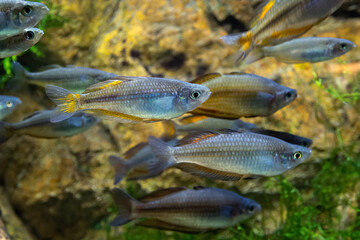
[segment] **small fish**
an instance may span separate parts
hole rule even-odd
[[[44,110],[42,111],[36,112],[28,117],[22,121],[17,123],[9,123],[0,121],[0,144],[5,142],[15,134],[26,135],[38,138],[53,138],[68,137],[76,135],[81,133],[93,126],[98,122],[98,119],[94,117],[83,112],[79,112],[75,114],[71,117],[63,121],[56,123],[51,123],[50,118],[54,110]]]
[[[0,0],[0,40],[23,33],[24,29],[33,27],[48,13],[49,9],[44,4],[36,2],[32,2],[20,0]]]
[[[0,58],[4,58],[16,55],[21,53],[27,50],[37,43],[41,38],[44,34],[42,30],[35,28],[28,28],[23,31],[23,33],[10,37],[6,39],[0,40]]]
[[[101,82],[91,86],[82,94],[75,94],[65,89],[55,86],[47,85],[45,89],[47,94],[58,106],[55,113],[51,118],[51,122],[57,122],[68,118],[78,111],[84,110],[101,118],[122,122],[151,121],[156,121],[174,118],[194,109],[209,98],[211,93],[207,87],[201,85],[189,83],[173,79],[142,77],[119,77],[119,80],[112,80]]]
[[[310,147],[313,143],[314,142],[310,139],[303,137],[295,135],[289,133],[276,131],[264,129],[256,128],[254,128],[248,131],[260,134],[274,137],[282,140],[289,143],[305,147]]]
[[[188,116],[178,120],[176,122],[172,121],[165,122],[168,128],[174,128],[173,132],[177,135],[177,133],[183,133],[207,131],[215,131],[223,129],[229,129],[233,130],[257,128],[255,124],[248,123],[238,119],[234,120],[222,119],[208,117],[206,116],[194,115],[192,116]]]
[[[224,43],[230,45],[236,45],[240,47],[240,55],[239,60],[243,59],[255,48],[260,48],[266,46],[270,46],[282,43],[298,37],[302,35],[312,28],[315,25],[321,22],[338,9],[346,0],[267,0],[260,8],[257,16],[252,24],[252,28],[247,32],[228,35],[221,38]]]
[[[249,64],[259,60],[265,57],[275,57],[278,61],[292,64],[308,62],[314,63],[329,60],[343,55],[355,48],[356,46],[354,43],[348,40],[336,38],[324,38],[311,37],[307,38],[302,38],[293,40],[277,45],[269,47],[256,48],[249,54],[245,60],[245,64]]]
[[[194,189],[190,189],[183,187],[178,187],[159,190],[151,193],[138,201],[134,199],[121,190],[116,188],[111,191],[115,202],[118,207],[119,213],[117,217],[111,222],[111,226],[119,226],[136,219],[141,220],[135,225],[160,229],[184,232],[189,233],[196,233],[209,231],[231,227],[253,216],[257,213],[261,211],[261,206],[254,201],[241,196],[231,191],[215,188],[195,187]]]
[[[124,157],[127,161],[124,160],[119,157],[115,156],[110,156],[109,159],[110,164],[114,167],[115,171],[115,175],[114,182],[115,185],[119,183],[124,177],[128,172],[129,174],[126,180],[133,180],[146,179],[158,176],[163,172],[161,171],[155,171],[149,172],[148,165],[149,162],[153,161],[157,157],[153,153],[149,144],[144,142],[139,144],[127,151],[124,155]],[[170,146],[174,146],[179,141],[176,139],[174,139],[166,142]]]
[[[204,115],[217,118],[233,119],[237,119],[241,117],[269,116],[294,101],[297,97],[297,91],[278,84],[272,80],[251,74],[241,73],[219,74],[221,73],[211,73],[199,77],[192,81],[192,83],[201,84],[209,88],[212,93],[209,99],[192,112],[193,114]]]
[[[1,120],[10,115],[17,106],[22,103],[20,99],[16,97],[0,95],[0,120]]]
[[[106,72],[96,69],[82,67],[68,66],[67,67],[55,66],[48,67],[48,69],[40,72],[32,73],[27,71],[21,64],[17,62],[13,62],[12,66],[15,77],[11,80],[8,86],[11,89],[18,89],[25,83],[37,85],[43,87],[50,84],[64,88],[72,92],[78,93],[82,93],[90,86],[99,82],[111,79],[117,76],[116,74]]]
[[[157,139],[153,137],[149,137],[148,141],[154,153],[158,158],[154,161],[149,163],[149,171],[160,171],[171,167],[175,167],[192,174],[213,179],[224,180],[237,180],[261,176],[275,176],[283,173],[297,166],[302,163],[311,156],[311,150],[301,146],[290,144],[277,138],[260,134],[245,131],[243,132],[228,131],[224,132],[213,132],[203,133],[192,136],[188,136],[181,140],[176,147],[171,147],[161,140]]]

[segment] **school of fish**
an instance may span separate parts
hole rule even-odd
[[[122,157],[110,156],[108,160],[115,172],[114,185],[124,179],[136,181],[156,177],[169,168],[177,168],[187,173],[214,180],[235,181],[280,175],[296,167],[311,157],[311,139],[284,132],[265,129],[239,119],[245,117],[266,117],[291,104],[298,96],[297,91],[260,76],[243,72],[223,73],[209,73],[188,82],[175,79],[135,76],[125,76],[85,67],[49,65],[36,72],[30,72],[18,62],[12,62],[14,78],[7,83],[7,90],[15,91],[29,84],[39,86],[56,105],[54,109],[40,110],[15,123],[5,121],[15,111],[19,113],[20,98],[0,94],[0,145],[17,135],[26,135],[38,138],[52,138],[69,137],[82,133],[102,120],[109,120],[127,124],[162,121],[168,133],[161,139],[150,136],[148,140],[128,150]],[[295,63],[327,61],[351,51],[357,45],[345,39],[322,37],[298,38],[333,13],[343,4],[344,0],[268,0],[260,5],[249,31],[220,37],[224,44],[240,47],[237,59],[249,64],[267,57],[272,57],[283,63]],[[119,188],[112,189],[113,200],[118,208],[118,216],[111,222],[111,226],[119,226],[134,220],[140,226],[190,233],[204,232],[232,227],[261,212],[261,205],[234,192],[217,188],[197,187],[192,188],[175,187],[157,190],[137,201]],[[20,0],[0,0],[0,59],[20,54],[38,43],[45,32],[35,27],[50,10],[43,4]]]

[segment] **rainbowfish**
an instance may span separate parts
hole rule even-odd
[[[113,189],[112,193],[114,200],[119,212],[118,216],[111,222],[111,226],[119,226],[136,219],[141,220],[135,225],[160,229],[184,232],[189,233],[196,233],[209,231],[231,227],[253,216],[257,213],[261,211],[261,206],[253,200],[243,197],[231,191],[216,188],[196,187],[190,189],[183,187],[163,189],[151,193],[138,201],[119,189]]]
[[[98,123],[98,119],[95,117],[87,114],[83,112],[79,112],[73,115],[72,117],[60,122],[56,123],[51,123],[50,120],[53,110],[43,110],[35,113],[29,116],[22,121],[15,123],[0,122],[0,144],[5,142],[15,134],[26,135],[39,138],[53,138],[68,137],[76,135],[86,131],[91,127]]]
[[[33,27],[48,13],[49,9],[44,4],[36,2],[32,2],[20,0],[0,0],[0,40],[22,33],[24,29]]]
[[[0,95],[0,120],[4,119],[6,117],[11,114],[18,105],[22,103],[20,99],[16,97],[10,96]]]
[[[51,118],[51,122],[57,122],[68,118],[78,111],[84,110],[101,118],[122,122],[151,121],[156,121],[174,118],[194,109],[209,98],[211,93],[207,87],[201,85],[189,83],[173,79],[142,77],[119,77],[119,80],[112,80],[101,82],[91,86],[82,94],[75,94],[65,89],[55,86],[47,85],[45,89],[47,94],[58,106],[55,113]]]
[[[219,118],[232,119],[237,119],[241,117],[268,116],[274,113],[278,110],[286,106],[297,98],[297,91],[278,84],[272,80],[251,74],[241,73],[219,74],[221,73],[211,73],[199,77],[190,82],[194,83],[201,84],[209,88],[212,93],[209,99],[192,112],[193,114],[202,115]]]
[[[332,59],[343,55],[355,48],[356,46],[354,43],[348,40],[336,38],[326,38],[311,37],[305,38],[296,39],[277,45],[269,47],[256,48],[249,54],[245,60],[246,65],[254,62],[265,57],[273,57],[279,61],[282,62],[295,64],[296,63],[312,62],[312,63],[324,61]]]
[[[0,41],[0,58],[4,58],[16,55],[21,53],[27,50],[37,43],[41,38],[44,34],[42,30],[35,28],[28,28],[23,31],[23,33],[14,36],[1,40]]]
[[[302,163],[311,156],[311,149],[302,146],[294,145],[273,137],[245,131],[243,132],[229,131],[221,132],[208,132],[186,137],[180,141],[176,147],[169,146],[161,140],[150,136],[148,140],[153,152],[158,158],[149,163],[149,171],[160,171],[171,167],[175,167],[192,174],[213,179],[224,180],[237,180],[261,176],[275,176],[283,173],[297,166]]]
[[[113,167],[115,171],[115,175],[114,182],[115,185],[121,181],[125,175],[129,173],[127,180],[133,180],[146,179],[154,177],[160,175],[162,171],[155,171],[149,172],[148,165],[149,162],[153,161],[157,157],[153,153],[148,143],[140,143],[126,152],[123,157],[128,161],[126,161],[121,158],[116,156],[110,156],[108,160]],[[166,142],[170,146],[174,146],[179,141],[176,139],[174,139]]]
[[[69,66],[65,67],[57,66],[52,66],[48,69],[40,72],[32,73],[27,71],[21,64],[17,62],[12,62],[13,70],[15,77],[10,81],[9,85],[11,89],[18,88],[25,83],[33,84],[39,86],[44,87],[49,84],[61,87],[73,92],[78,93],[83,93],[87,87],[88,87],[99,82],[111,79],[117,76],[116,74],[106,72],[96,69],[81,67]]]
[[[262,5],[256,18],[252,25],[252,29],[247,32],[228,35],[221,38],[224,43],[230,45],[236,45],[240,47],[240,60],[244,59],[254,48],[260,48],[266,46],[270,46],[285,42],[303,35],[315,25],[321,22],[338,9],[346,0],[268,0]]]

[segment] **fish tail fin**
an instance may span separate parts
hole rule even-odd
[[[112,226],[119,226],[125,224],[133,219],[133,212],[137,204],[137,201],[127,194],[120,189],[115,187],[112,191],[112,195],[115,203],[118,208],[118,214],[113,220],[110,224]]]
[[[167,143],[159,139],[150,136],[148,139],[148,142],[151,148],[153,153],[156,157],[151,159],[148,166],[149,174],[153,173],[154,172],[160,172],[166,169],[175,163],[175,159],[173,155],[173,151],[172,147],[168,146]]]
[[[250,64],[255,62],[265,57],[266,55],[264,51],[262,50],[264,49],[259,48],[255,48],[245,57],[244,62],[246,64]]]
[[[27,71],[19,62],[13,61],[12,64],[12,68],[14,76],[7,84],[7,89],[12,90],[17,90],[21,89],[24,85],[26,81],[26,75]]]
[[[241,61],[246,58],[246,57],[253,47],[253,38],[252,33],[251,31],[247,31],[247,32],[232,34],[221,37],[221,39],[225,44],[230,45],[235,45],[240,46],[240,50],[238,54],[236,54],[236,62]]]
[[[0,121],[0,144],[2,144],[6,142],[7,140],[11,138],[14,132],[10,124],[6,122]]]
[[[80,99],[80,94],[75,94],[67,90],[57,86],[51,85],[46,85],[45,90],[47,95],[57,106],[53,114],[51,115],[50,120],[53,123],[59,122],[67,119],[74,115],[74,114],[78,109],[79,111]]]
[[[110,156],[108,160],[111,165],[112,165],[115,170],[115,172],[114,185],[118,184],[124,177],[126,174],[128,170],[127,162],[120,158],[121,157],[114,156]]]

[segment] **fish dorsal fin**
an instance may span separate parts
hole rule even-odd
[[[147,195],[140,199],[140,201],[144,202],[148,202],[158,200],[168,195],[169,195],[186,190],[188,189],[184,187],[175,187],[173,188],[161,189],[153,192]]]
[[[168,230],[181,232],[186,233],[197,233],[204,232],[204,230],[202,229],[191,228],[189,227],[176,225],[159,220],[155,219],[146,219],[146,220],[136,223],[136,225],[150,228],[154,228],[164,230]]]
[[[224,134],[240,133],[249,132],[247,129],[239,129],[235,130],[231,129],[222,129],[218,130],[219,133]]]
[[[235,75],[236,76],[247,75],[247,73],[243,72],[232,72],[225,74],[228,75]]]
[[[208,81],[222,76],[222,74],[218,73],[209,73],[204,75],[203,75],[196,78],[190,81],[190,83],[201,84],[202,84]]]
[[[203,190],[207,188],[208,187],[202,186],[195,186],[194,185],[193,190]]]
[[[72,65],[67,65],[66,68],[76,68],[78,66]]]
[[[252,28],[261,20],[262,20],[269,11],[275,4],[276,0],[267,0],[262,3],[260,3],[258,7],[255,9],[255,13],[253,19],[251,20],[250,27]]]
[[[57,64],[53,64],[51,65],[43,66],[39,68],[39,71],[44,71],[53,69],[62,68],[62,66]]]
[[[100,82],[93,85],[87,88],[84,92],[84,94],[101,90],[111,86],[118,85],[122,84],[124,82],[120,80],[108,80],[106,81]]]
[[[205,132],[201,132],[191,133],[186,136],[182,139],[180,140],[176,146],[181,146],[198,142],[215,136],[219,135],[219,133],[211,131],[207,131]]]
[[[41,111],[35,111],[35,112],[25,117],[23,120],[26,120],[31,118],[34,117],[34,116],[39,114],[43,112]]]
[[[207,116],[195,115],[191,115],[193,116],[188,116],[183,118],[177,121],[181,124],[184,125],[195,123],[197,122],[208,118]]]
[[[140,151],[149,144],[145,143],[147,142],[143,142],[136,145],[136,146],[130,149],[126,152],[124,154],[124,158],[128,160],[129,159],[133,157]]]

